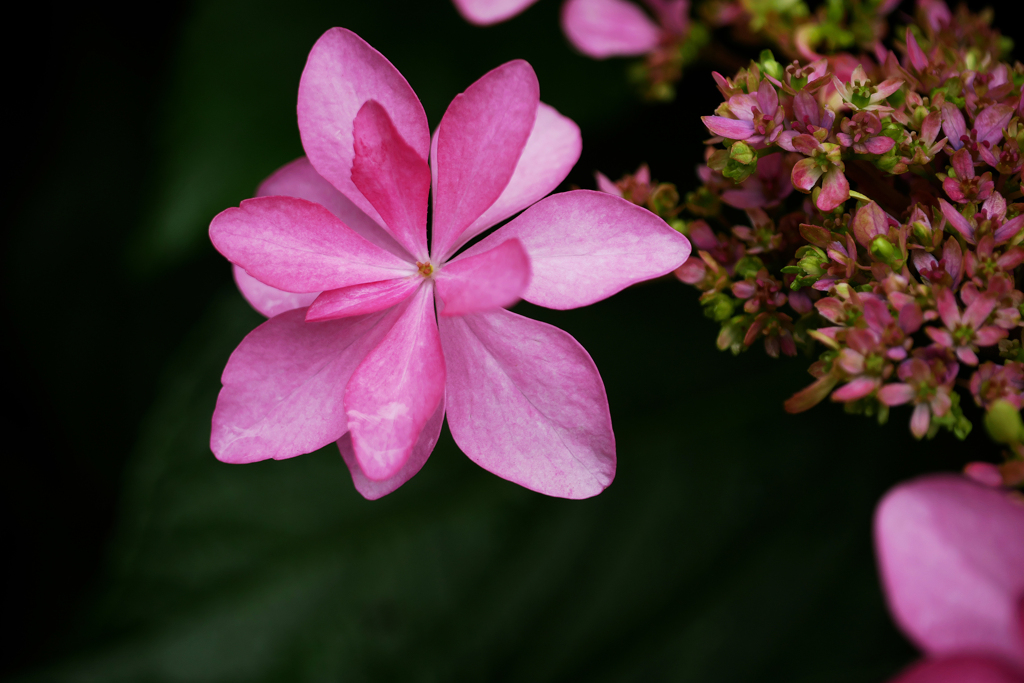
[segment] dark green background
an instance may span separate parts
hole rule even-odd
[[[781,401],[809,382],[806,359],[771,361],[759,348],[738,358],[714,350],[715,326],[701,316],[694,290],[669,280],[636,287],[588,309],[556,313],[522,304],[516,310],[567,329],[591,352],[606,381],[618,442],[618,478],[603,495],[582,503],[546,498],[487,474],[459,453],[446,430],[425,469],[401,490],[375,503],[359,497],[335,448],[284,461],[229,467],[208,451],[208,430],[221,370],[232,348],[262,319],[244,303],[205,234],[211,216],[248,196],[264,176],[301,153],[294,99],[307,52],[321,33],[334,25],[352,28],[391,59],[421,97],[433,127],[452,97],[489,69],[511,58],[527,58],[539,74],[543,99],[577,121],[584,132],[584,155],[567,182],[590,188],[595,168],[615,177],[648,160],[656,176],[691,188],[704,134],[697,118],[718,104],[707,64],[692,68],[674,105],[643,106],[625,84],[625,61],[595,62],[574,54],[558,31],[558,1],[544,0],[515,20],[486,30],[463,23],[447,0],[395,2],[220,0],[127,13],[101,8],[43,9],[19,59],[7,60],[13,124],[7,133],[16,176],[7,186],[4,276],[8,365],[3,488],[5,565],[3,674],[30,681],[289,681],[468,680],[879,681],[916,656],[885,613],[872,559],[869,524],[874,503],[892,484],[921,472],[956,468],[971,451],[995,455],[983,433],[962,444],[945,434],[927,444],[910,439],[905,408],[884,428],[828,404],[800,417],[784,414]]]

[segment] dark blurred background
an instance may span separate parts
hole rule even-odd
[[[782,401],[810,381],[806,358],[770,361],[759,347],[738,358],[714,350],[715,325],[702,317],[695,291],[670,279],[636,287],[588,309],[556,313],[522,304],[516,310],[567,329],[590,351],[605,377],[618,441],[618,479],[604,494],[582,503],[546,498],[481,471],[458,451],[446,429],[426,468],[400,491],[372,504],[359,497],[334,446],[288,461],[236,466],[219,464],[208,450],[208,428],[223,365],[237,342],[262,319],[244,303],[205,234],[211,216],[249,196],[262,178],[302,152],[294,116],[297,85],[310,46],[330,26],[350,27],[387,56],[410,81],[435,126],[451,98],[489,69],[512,58],[527,58],[539,74],[543,99],[580,123],[584,154],[566,183],[590,188],[596,168],[615,178],[649,161],[656,177],[692,189],[704,132],[697,119],[719,103],[706,63],[691,67],[672,105],[645,105],[626,83],[627,60],[596,62],[575,54],[559,32],[557,0],[543,0],[511,22],[487,29],[468,26],[446,0],[398,2],[214,0],[126,11],[85,5],[34,7],[8,61],[8,149],[14,162],[5,204],[4,318],[8,362],[3,489],[4,605],[2,676],[35,681],[292,681],[467,680],[880,681],[917,656],[888,619],[876,577],[869,534],[873,505],[887,488],[918,473],[960,467],[968,454],[995,456],[980,426],[964,444],[947,434],[920,444],[908,435],[909,410],[896,409],[884,428],[829,404],[797,417],[783,413]]]

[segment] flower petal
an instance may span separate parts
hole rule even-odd
[[[910,402],[915,397],[916,392],[912,386],[904,383],[893,383],[884,385],[880,388],[877,394],[878,400],[888,406],[895,406],[904,404]]]
[[[428,260],[426,233],[427,214],[431,175],[425,157],[421,156],[403,140],[383,107],[376,100],[369,100],[360,109],[353,123],[354,153],[351,180],[378,213],[393,236],[418,262]]]
[[[369,478],[378,481],[392,478],[405,465],[426,424],[437,408],[444,394],[445,366],[433,310],[433,288],[426,283],[400,307],[400,318],[377,346],[367,354],[352,376],[344,392],[344,402],[355,455],[362,472]]]
[[[561,23],[566,36],[576,49],[588,56],[599,59],[615,56],[633,56],[645,54],[658,46],[660,30],[656,23],[634,3],[623,0],[568,0],[562,7]]]
[[[519,301],[530,281],[530,260],[519,239],[512,238],[486,251],[458,257],[441,268],[435,279],[438,297],[443,305],[438,307],[442,316],[449,316],[488,311],[510,306]]]
[[[516,16],[538,0],[453,0],[456,8],[466,21],[476,25],[484,26],[499,23]]]
[[[892,680],[888,683],[1024,683],[1024,678],[1000,661],[980,656],[960,655],[955,657],[922,660]]]
[[[873,392],[880,385],[880,380],[876,378],[866,377],[858,377],[834,391],[831,397],[832,401],[843,402],[857,400],[866,396]]]
[[[448,371],[447,393],[449,427],[458,446],[477,464],[501,477],[544,494],[577,499],[596,495],[610,484],[615,474],[615,445],[604,385],[590,356],[570,335],[552,326],[502,310],[439,320]]]
[[[1003,104],[992,104],[979,113],[973,125],[977,132],[977,140],[979,144],[988,143],[993,146],[1003,139],[1003,130],[1008,124],[1014,113],[1013,107]]]
[[[959,150],[964,145],[961,139],[966,133],[966,123],[963,116],[958,107],[948,101],[941,106],[941,113],[942,129],[948,140],[951,147],[955,150]]]
[[[716,135],[735,140],[743,140],[754,134],[754,127],[751,121],[732,119],[719,116],[702,116],[701,119],[710,132]]]
[[[974,233],[974,229],[968,221],[953,206],[943,199],[938,198],[942,214],[965,239],[972,244],[975,244]]]
[[[314,168],[372,219],[383,224],[379,214],[353,183],[351,175],[355,153],[353,123],[359,111],[367,100],[376,100],[388,114],[400,137],[422,158],[426,158],[429,150],[430,134],[423,108],[408,82],[388,60],[353,32],[342,28],[332,28],[322,35],[310,52],[299,86],[298,103],[298,123],[303,146]]]
[[[823,211],[831,211],[846,201],[850,198],[850,189],[848,181],[843,172],[837,167],[833,166],[825,175],[822,184],[822,190],[817,199],[817,207]]]
[[[436,174],[431,253],[439,261],[444,261],[462,241],[463,232],[495,203],[509,184],[536,121],[539,101],[539,85],[532,67],[524,60],[513,60],[487,73],[452,101],[442,119],[437,134]]]
[[[878,236],[883,236],[887,234],[889,225],[885,212],[878,204],[872,201],[857,210],[853,218],[851,227],[858,242],[865,247],[869,247],[874,239]]]
[[[347,429],[347,420],[342,403],[343,388],[365,355],[393,322],[393,317],[381,314],[320,323],[304,323],[305,308],[284,312],[264,323],[248,334],[230,357],[221,379],[223,385],[213,417],[211,448],[219,460],[234,463],[246,463],[270,458],[281,459],[311,452],[339,438]]]
[[[318,296],[319,292],[305,293],[292,293],[272,287],[263,283],[249,275],[240,266],[232,264],[234,280],[239,290],[250,305],[267,318],[271,318],[286,311],[309,306]]]
[[[356,490],[367,500],[376,500],[394,491],[415,475],[422,468],[435,446],[443,424],[445,412],[445,403],[443,399],[424,427],[408,459],[401,469],[388,479],[378,481],[368,478],[361,469],[352,446],[351,435],[347,433],[336,442],[344,461],[348,467]]]
[[[814,186],[823,173],[819,165],[812,159],[806,158],[797,162],[794,166],[791,173],[791,183],[797,188],[808,193]]]
[[[412,264],[374,245],[355,233],[323,206],[301,199],[286,197],[262,197],[243,201],[239,207],[227,209],[216,216],[210,226],[211,241],[220,253],[260,281],[273,287],[291,292],[315,292],[369,282],[395,278],[416,271]]]
[[[1019,667],[1024,665],[1024,648],[1017,621],[1017,603],[1024,590],[1024,506],[1010,500],[1006,493],[982,486],[958,476],[939,475],[924,477],[897,487],[885,496],[877,509],[874,523],[876,547],[882,581],[892,614],[903,631],[930,656],[941,656],[967,652],[1005,658]]]
[[[466,229],[459,242],[464,243],[487,229],[526,208],[553,191],[566,177],[579,158],[582,146],[579,128],[572,120],[558,113],[553,107],[540,102],[537,109],[537,116],[532,130],[510,180],[496,201]]]
[[[623,196],[622,190],[617,185],[601,172],[595,171],[595,177],[597,186],[600,191],[620,197]]]
[[[529,256],[532,275],[523,299],[549,308],[566,309],[588,305],[606,298],[632,284],[666,274],[678,268],[690,254],[690,241],[652,213],[619,197],[591,190],[578,190],[550,196],[534,205],[513,220],[466,251],[466,255],[479,253],[513,237],[520,239]]]
[[[389,308],[407,299],[422,282],[422,278],[414,275],[408,277],[356,285],[322,292],[309,307],[306,316],[307,323],[373,313]]]

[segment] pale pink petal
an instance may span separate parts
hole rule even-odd
[[[875,378],[863,377],[859,377],[834,391],[831,397],[833,401],[842,402],[857,400],[870,394],[880,385],[880,380]]]
[[[217,250],[232,262],[244,268],[248,274],[273,287],[291,292],[313,292],[400,277],[416,271],[412,264],[374,245],[355,233],[323,206],[301,199],[286,197],[261,197],[243,201],[239,208],[230,208],[215,216],[210,227],[210,238]]]
[[[550,196],[532,206],[515,219],[467,250],[466,255],[479,253],[511,238],[518,238],[529,255],[532,275],[523,298],[532,303],[550,308],[565,309],[580,307],[599,301],[634,283],[664,275],[678,268],[689,257],[690,245],[687,239],[649,211],[618,197],[590,190],[577,190]]]
[[[916,664],[892,680],[888,683],[1024,683],[1024,676],[1000,661],[980,656],[963,655],[954,657],[929,660],[925,660]]]
[[[597,171],[595,174],[596,183],[599,190],[600,191],[620,197],[624,195],[617,185],[601,172]]]
[[[901,383],[894,383],[885,385],[879,389],[877,396],[880,402],[888,406],[895,406],[904,404],[913,400],[916,394],[914,388],[907,384]]]
[[[309,306],[318,297],[318,292],[306,293],[295,293],[283,291],[262,283],[246,273],[240,266],[232,264],[234,279],[238,288],[248,302],[260,313],[269,318],[289,310]]]
[[[977,331],[974,341],[977,346],[982,347],[992,346],[1008,336],[1008,331],[994,325],[983,327]]]
[[[719,116],[702,116],[701,118],[707,128],[715,135],[719,135],[728,139],[743,140],[754,134],[754,127],[752,122],[743,120],[731,119]]]
[[[378,481],[368,478],[360,467],[353,448],[350,434],[346,433],[337,443],[341,455],[349,469],[356,490],[367,500],[376,500],[394,491],[410,479],[422,468],[435,446],[443,424],[445,412],[445,403],[443,399],[424,427],[405,465],[388,479]]]
[[[586,351],[568,334],[552,326],[501,310],[494,312],[439,319],[448,370],[447,394],[449,427],[458,446],[477,464],[501,477],[544,494],[568,498],[586,498],[598,494],[611,483],[615,472],[615,446],[607,400],[600,375]]]
[[[536,121],[539,101],[539,85],[532,67],[524,60],[513,60],[487,73],[453,100],[437,128],[436,174],[431,253],[439,261],[445,260],[462,240],[463,232],[495,203],[509,184]]]
[[[626,0],[568,0],[562,7],[561,22],[564,33],[576,49],[589,56],[598,59],[616,56],[633,56],[645,54],[657,47],[660,35],[659,27],[639,6]]]
[[[929,326],[924,328],[925,333],[934,341],[943,347],[950,348],[954,346],[954,341],[950,332],[945,329],[932,326]]]
[[[909,60],[912,65],[917,71],[921,72],[928,66],[928,61],[926,56],[920,47],[909,27],[906,32],[906,44]]]
[[[864,145],[870,154],[883,154],[889,151],[895,144],[895,140],[891,138],[883,136],[869,138]]]
[[[809,192],[814,186],[823,173],[820,167],[813,159],[808,158],[798,161],[794,166],[791,173],[791,182],[797,188]]]
[[[520,241],[512,238],[486,251],[460,256],[444,265],[437,274],[435,279],[438,297],[442,304],[439,308],[440,315],[449,316],[488,311],[510,306],[518,301],[527,287],[530,279],[530,260]]]
[[[400,318],[376,347],[368,353],[352,376],[344,391],[344,401],[354,451],[361,470],[368,478],[379,481],[391,478],[405,465],[426,424],[437,408],[444,394],[445,366],[434,316],[432,287],[426,283],[399,308]]]
[[[1003,139],[1003,130],[1013,116],[1014,110],[1011,106],[1003,104],[994,104],[985,108],[975,119],[974,126],[977,132],[977,140],[979,144],[983,143],[996,144]]]
[[[918,404],[915,408],[911,416],[910,427],[912,434],[919,439],[925,436],[930,426],[931,413],[928,405],[924,404]]]
[[[538,0],[453,0],[455,6],[464,19],[470,23],[483,26],[499,23],[516,16]]]
[[[889,492],[877,508],[874,525],[876,548],[883,584],[893,617],[910,639],[932,657],[968,653],[1004,658],[1019,667],[1024,666],[1024,645],[1017,621],[1018,600],[1024,593],[1024,505],[1010,499],[1006,493],[976,484],[960,476],[933,475],[904,484]]]
[[[504,190],[495,202],[465,230],[456,249],[463,243],[487,229],[526,208],[553,191],[566,177],[579,158],[582,146],[579,128],[572,120],[558,113],[553,107],[540,102],[537,109],[537,118],[512,176]]]
[[[282,459],[313,451],[339,438],[347,429],[347,420],[342,402],[345,385],[365,355],[393,322],[393,316],[381,314],[320,323],[304,323],[305,309],[283,312],[253,330],[231,355],[221,379],[223,385],[213,417],[211,448],[219,460],[234,463],[246,463],[270,458]]]
[[[402,139],[422,158],[426,158],[429,150],[430,134],[422,105],[405,79],[387,59],[353,32],[342,28],[332,28],[322,35],[311,51],[300,81],[297,107],[299,131],[305,151],[316,170],[376,222],[383,223],[379,214],[353,183],[351,176],[354,154],[353,123],[364,102],[375,99],[386,111]]]
[[[979,361],[974,351],[968,347],[962,346],[956,349],[955,354],[960,361],[968,365],[973,366],[977,365]]]
[[[353,123],[354,157],[351,175],[352,182],[378,213],[391,234],[417,261],[427,261],[426,225],[431,175],[425,157],[421,156],[403,140],[382,105],[370,99],[360,109]]]
[[[888,231],[888,221],[884,211],[876,202],[870,202],[856,211],[852,223],[852,229],[857,240],[862,246],[869,247],[876,237],[886,235]]]
[[[942,214],[965,239],[972,244],[975,244],[974,235],[974,229],[968,221],[953,206],[943,199],[938,198]]]
[[[837,167],[832,167],[825,175],[822,184],[822,190],[817,199],[817,207],[823,211],[831,211],[849,199],[850,195],[849,190],[849,184],[843,172]]]
[[[767,80],[762,80],[757,93],[757,100],[759,108],[763,115],[769,116],[773,116],[778,108],[778,95],[773,85]]]
[[[309,307],[306,316],[306,322],[319,321],[372,313],[386,309],[403,301],[411,295],[423,280],[417,275],[412,275],[402,278],[356,285],[322,292]]]

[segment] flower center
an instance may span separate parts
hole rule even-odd
[[[434,271],[433,265],[428,262],[417,262],[418,271],[421,276],[425,278],[430,278]]]

